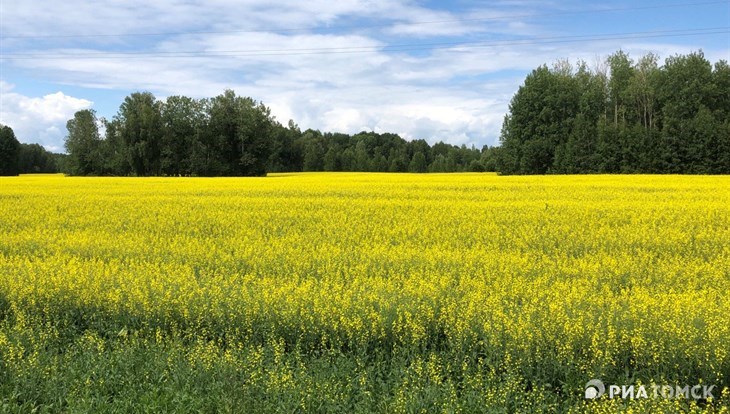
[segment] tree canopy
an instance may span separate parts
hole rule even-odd
[[[16,137],[12,128],[4,125],[0,125],[0,176],[13,176],[25,173],[54,173],[59,171],[58,162],[62,156],[59,154],[53,154],[48,151],[39,144],[30,144],[20,143]]]
[[[20,151],[20,144],[11,128],[7,126],[0,125],[0,176],[10,176],[18,174],[18,159]]]
[[[592,71],[582,62],[575,66],[563,61],[550,68],[544,65],[532,71],[512,99],[501,133],[496,169],[505,174],[592,173],[671,173],[730,174],[730,69],[724,60],[712,65],[701,52],[670,56],[660,68],[657,55],[648,54],[635,61],[626,53],[619,51],[608,57],[603,67]]]
[[[136,92],[125,98],[113,120],[98,119],[92,110],[79,111],[67,125],[66,148],[69,154],[67,172],[74,175],[199,176],[259,176],[271,172],[322,171],[426,172],[484,171],[484,164],[494,166],[494,162],[484,162],[494,154],[474,148],[438,143],[432,147],[424,140],[407,141],[395,134],[364,132],[353,135],[306,130],[302,132],[292,120],[285,126],[276,121],[269,108],[251,98],[238,96],[228,89],[221,95],[208,99],[195,99],[183,96],[172,96],[163,101],[156,99],[150,92]],[[104,125],[104,137],[100,136],[98,125]]]

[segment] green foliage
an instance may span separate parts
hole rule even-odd
[[[126,97],[119,110],[118,117],[121,137],[127,151],[127,159],[134,174],[138,176],[161,175],[161,162],[160,164],[162,131],[161,105],[151,93],[147,92],[141,93],[137,92]]]
[[[336,144],[331,146],[330,146],[324,156],[324,171],[341,171],[342,169],[340,155],[342,151],[340,147]]]
[[[209,111],[210,116],[206,133],[211,135],[211,142],[217,152],[215,158],[221,161],[218,170],[212,170],[213,175],[240,176],[258,176],[266,174],[266,164],[270,155],[270,138],[273,134],[272,119],[268,108],[250,98],[237,97],[233,91],[229,90],[211,100]]]
[[[427,170],[426,158],[423,152],[419,151],[414,154],[409,166],[409,171],[419,173],[426,172]]]
[[[59,171],[54,155],[38,144],[27,144],[21,143],[18,158],[18,167],[20,173],[54,173]]]
[[[237,96],[229,90],[214,98],[198,100],[183,96],[172,96],[160,102],[150,92],[134,93],[127,97],[112,120],[97,120],[93,110],[79,111],[68,124],[69,132],[65,143],[70,156],[63,170],[75,175],[198,176],[251,176],[264,175],[268,172],[331,171],[396,172],[428,172],[484,171],[482,152],[474,148],[460,147],[439,142],[432,147],[424,140],[407,141],[397,135],[388,133],[361,132],[352,136],[340,133],[325,133],[310,129],[302,132],[292,120],[284,127],[271,116],[269,108],[250,98]],[[102,140],[97,124],[103,124],[106,132]],[[489,168],[494,171],[494,160]]]
[[[273,119],[268,108],[250,98],[238,97],[230,90],[212,99],[197,100],[182,96],[172,96],[162,103],[149,92],[138,92],[126,97],[117,114],[111,121],[97,120],[92,110],[79,111],[68,124],[69,134],[66,139],[66,147],[69,153],[69,173],[76,175],[125,175],[148,176],[170,175],[203,176],[244,176],[265,175],[271,158],[271,146],[278,136],[291,137]],[[104,139],[99,138],[97,122],[103,123],[106,130]]]
[[[181,338],[166,333],[120,332],[101,333],[69,327],[56,323],[48,327],[31,328],[4,321],[0,326],[0,335],[13,347],[23,347],[30,357],[6,363],[0,371],[0,412],[36,412],[58,413],[73,412],[115,413],[120,412],[231,413],[270,413],[293,412],[301,413],[486,412],[502,412],[508,407],[519,412],[562,411],[571,406],[580,407],[580,401],[561,402],[553,388],[540,384],[527,391],[517,369],[496,373],[486,359],[457,350],[415,352],[411,349],[399,348],[387,352],[343,351],[326,347],[315,353],[296,345],[288,345],[272,337],[260,344],[206,340],[204,336]]]
[[[97,124],[98,122],[95,111],[86,109],[76,112],[73,119],[69,120],[67,124],[68,135],[65,142],[65,147],[69,155],[68,165],[70,173],[74,175],[91,175],[96,174],[102,169],[101,146],[102,145]]]
[[[481,164],[482,152],[474,148],[460,147],[439,142],[431,146],[424,140],[407,141],[397,135],[386,133],[362,132],[352,136],[340,133],[324,133],[310,129],[303,133],[291,128],[292,122],[290,128],[276,127],[279,131],[274,138],[272,154],[269,163],[269,171],[348,171],[371,172],[427,172],[431,171],[446,172],[471,171],[485,171]]]
[[[323,171],[324,161],[323,159],[325,152],[323,148],[321,134],[317,131],[308,130],[304,135],[303,141],[305,142],[304,146],[303,165],[303,171]]]
[[[657,55],[649,54],[634,62],[626,53],[619,51],[607,58],[604,70],[590,71],[584,62],[579,62],[576,69],[566,62],[560,62],[550,69],[545,66],[535,69],[527,78],[514,97],[502,128],[500,153],[496,160],[496,169],[504,174],[585,173],[663,173],[730,174],[727,126],[730,121],[730,70],[726,62],[720,61],[713,67],[701,52],[669,57],[660,68]]]
[[[199,101],[185,96],[172,96],[167,98],[161,110],[163,128],[161,158],[160,162],[163,175],[190,175],[195,171],[205,170],[205,159],[200,159],[204,152],[201,146],[201,139],[206,124],[205,107],[207,101]]]
[[[54,173],[59,172],[59,161],[60,154],[54,154],[48,151],[39,144],[30,144],[20,143],[15,136],[14,131],[8,126],[0,125],[0,176],[11,176],[20,174],[35,173]]]
[[[0,125],[0,176],[11,176],[18,175],[18,157],[20,153],[20,144],[11,128],[7,126]]]

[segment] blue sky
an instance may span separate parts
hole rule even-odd
[[[636,58],[650,51],[661,57],[702,49],[709,61],[730,60],[730,1],[621,1],[599,2],[507,0],[498,1],[320,0],[242,0],[116,0],[92,2],[77,0],[36,0],[32,1],[0,0],[0,123],[12,126],[21,142],[37,142],[54,151],[63,151],[66,122],[79,109],[92,108],[102,117],[112,118],[126,94],[147,89],[161,99],[173,95],[212,97],[228,89],[264,102],[282,124],[292,118],[300,127],[350,133],[362,131],[395,132],[406,138],[481,146],[497,144],[502,120],[512,97],[528,73],[537,66],[560,59],[585,60],[592,68],[620,48]]]

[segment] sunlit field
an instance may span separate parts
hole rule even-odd
[[[727,412],[730,401],[730,176],[560,176],[502,177],[486,174],[313,173],[309,174],[271,174],[265,178],[72,178],[59,175],[0,178],[0,411],[7,412],[285,412],[412,413],[535,412],[696,411]],[[594,378],[617,385],[692,384],[715,385],[712,398],[585,398],[586,382]]]

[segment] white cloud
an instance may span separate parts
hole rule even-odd
[[[65,125],[68,119],[72,118],[74,113],[79,110],[90,108],[93,103],[89,100],[72,97],[58,92],[40,97],[29,97],[12,91],[14,86],[0,79],[0,123],[11,127],[19,141],[29,143],[39,143],[52,151],[63,151],[62,143],[65,132]]]
[[[284,124],[291,118],[302,127],[351,133],[367,130],[395,132],[408,139],[421,138],[431,141],[443,140],[455,144],[496,145],[504,114],[513,95],[525,75],[514,75],[501,79],[486,76],[506,72],[525,73],[543,63],[551,63],[559,58],[568,58],[573,62],[582,59],[592,64],[597,56],[606,56],[618,48],[609,41],[583,45],[580,52],[572,45],[556,45],[437,49],[421,56],[380,52],[364,54],[283,54],[222,57],[61,60],[17,61],[16,65],[53,74],[66,82],[92,87],[128,90],[150,90],[161,96],[181,94],[197,97],[215,96],[227,88],[262,101],[272,108],[272,113]],[[251,35],[214,35],[198,36],[196,41],[203,50],[248,50],[265,45],[267,50],[312,49],[339,47],[378,47],[379,41],[361,36],[313,35],[289,35],[256,33]],[[673,44],[625,44],[623,48],[635,57],[652,50],[668,56],[668,51],[688,49]],[[165,50],[185,50],[185,41],[166,40]]]
[[[42,60],[16,61],[16,65],[58,76],[65,81],[92,87],[133,90],[148,89],[161,96],[179,94],[200,97],[214,96],[229,88],[262,101],[272,108],[272,113],[283,123],[292,118],[302,127],[353,133],[363,130],[378,130],[398,133],[407,138],[421,138],[459,143],[495,144],[503,116],[515,87],[514,82],[481,81],[464,84],[452,83],[452,79],[517,68],[530,68],[537,59],[516,59],[516,52],[498,50],[456,53],[438,49],[421,57],[377,51],[365,54],[286,54],[222,57],[177,58]],[[256,33],[249,35],[209,35],[196,37],[197,46],[204,50],[248,50],[265,45],[267,50],[309,49],[348,47],[376,48],[382,43],[363,36],[313,35],[285,35]],[[187,41],[166,40],[164,50],[184,50]]]
[[[367,130],[395,132],[407,138],[421,138],[456,143],[495,144],[510,100],[530,69],[561,58],[584,59],[591,65],[597,56],[605,56],[621,47],[636,57],[647,51],[659,52],[663,57],[696,49],[685,46],[650,42],[616,45],[616,41],[475,47],[473,41],[492,42],[522,36],[542,37],[567,34],[535,23],[528,15],[557,10],[564,3],[527,1],[474,2],[479,6],[462,11],[429,9],[415,0],[286,0],[274,2],[267,0],[157,0],[112,0],[98,8],[80,0],[41,0],[30,2],[11,2],[5,6],[2,24],[5,35],[104,33],[188,33],[179,35],[130,37],[102,36],[75,39],[11,39],[4,42],[5,53],[89,53],[129,51],[152,52],[155,56],[131,56],[127,58],[5,60],[5,66],[57,84],[114,90],[116,95],[147,89],[161,97],[181,94],[199,98],[215,96],[227,88],[264,102],[282,123],[294,119],[301,127],[352,133]],[[46,140],[46,145],[61,145],[65,122],[75,110],[91,106],[91,102],[57,93],[37,99],[3,91],[3,119],[25,128],[23,140]],[[388,52],[382,46],[414,43],[442,45],[415,51]],[[729,56],[727,48],[706,51],[709,58]],[[162,57],[168,54],[195,51],[202,57]]]
[[[274,2],[267,0],[216,0],[200,1],[178,0],[114,0],[92,8],[86,0],[68,0],[61,2],[54,0],[36,0],[32,2],[11,2],[3,7],[7,17],[3,20],[5,36],[51,35],[59,33],[78,34],[114,34],[211,31],[246,31],[295,32],[299,29],[347,25],[347,21],[339,23],[339,19],[355,16],[362,18],[377,18],[392,22],[407,22],[417,20],[441,20],[455,17],[449,13],[432,11],[409,0],[341,0],[334,2],[330,0],[281,0]],[[102,44],[119,41],[114,36],[102,37],[89,37],[84,41]]]

